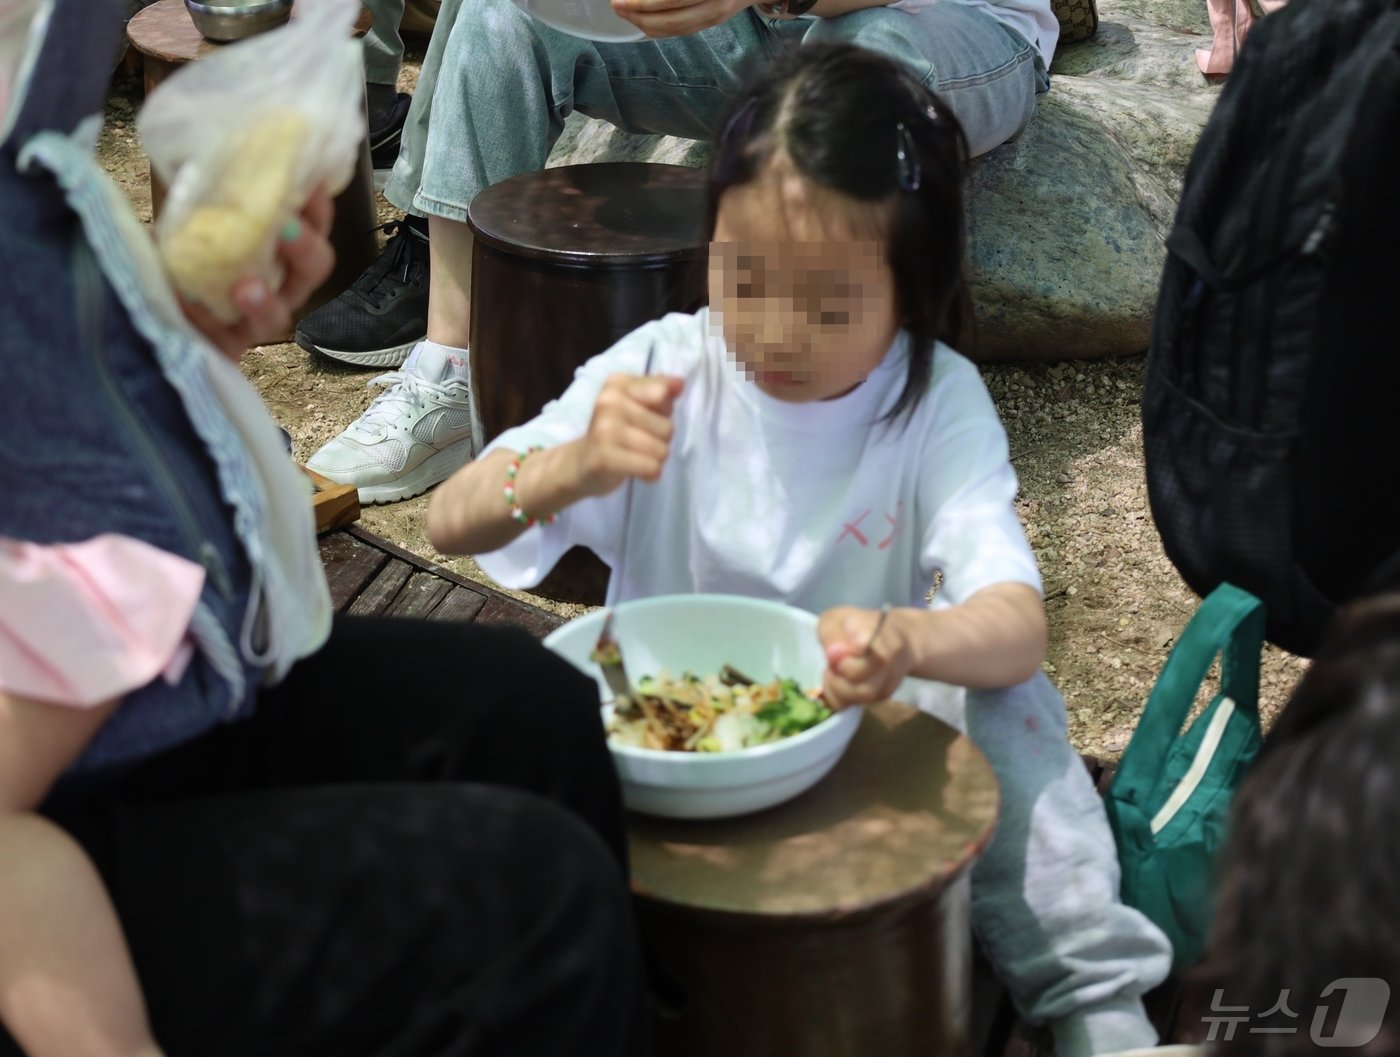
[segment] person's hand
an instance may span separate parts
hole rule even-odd
[[[721,24],[750,5],[750,0],[610,0],[613,11],[653,38],[684,36]]]
[[[333,203],[324,188],[317,188],[303,209],[300,220],[289,225],[279,244],[279,253],[285,272],[281,288],[273,292],[262,279],[250,277],[239,281],[233,288],[232,299],[243,315],[236,323],[228,324],[216,319],[207,308],[183,298],[180,303],[188,319],[226,356],[236,364],[249,348],[274,340],[290,331],[294,313],[330,275],[334,266],[334,254],[328,238],[333,214]]]
[[[873,642],[871,638],[880,620],[880,611],[844,606],[826,610],[819,618],[818,634],[827,657],[828,667],[823,677],[823,700],[832,709],[887,700],[908,674],[913,662],[912,651],[898,610],[893,610]]]
[[[652,482],[658,479],[668,455],[674,427],[671,416],[674,403],[685,385],[682,378],[662,375],[640,376],[617,374],[608,378],[598,396],[587,433],[578,443],[575,471],[580,492],[589,497],[609,494],[631,476]]]

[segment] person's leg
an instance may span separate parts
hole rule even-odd
[[[404,364],[404,374],[413,376],[414,398],[399,400],[390,393],[310,459],[311,468],[338,482],[358,485],[362,501],[377,502],[408,498],[433,486],[476,455],[467,349],[471,326],[472,235],[465,221],[469,204],[479,191],[511,176],[542,168],[573,109],[610,122],[628,131],[707,138],[726,101],[737,92],[746,63],[760,61],[774,45],[775,31],[749,9],[718,27],[687,37],[620,45],[594,43],[548,28],[507,0],[482,0],[469,4],[448,0],[434,33],[398,162],[385,194],[397,206],[430,217],[424,341]],[[423,442],[417,422],[442,408],[460,424]],[[395,281],[396,270],[383,270],[384,282]],[[339,300],[321,311],[334,313]]]
[[[412,200],[421,179],[435,94],[447,46],[463,6],[463,0],[442,0],[419,74],[413,100],[404,129],[402,145],[391,176],[382,193],[390,203],[412,215],[416,216]]]
[[[363,40],[366,77],[366,95],[371,158],[376,189],[382,189],[389,176],[400,150],[403,130],[411,104],[411,96],[399,92],[397,87],[404,51],[400,28],[406,0],[364,0],[372,15],[372,27]]]
[[[358,367],[399,368],[426,333],[429,301],[429,271],[428,226],[426,218],[405,207],[412,201],[394,188],[405,185],[415,188],[422,166],[434,91],[444,49],[461,6],[461,0],[442,0],[413,95],[394,95],[393,136],[377,142],[371,132],[376,187],[391,203],[406,211],[405,220],[387,226],[388,239],[379,257],[349,289],[298,321],[295,338],[306,351]],[[382,15],[386,24],[392,9],[400,15],[394,22],[399,60],[403,51],[398,29],[406,0],[375,0],[384,7],[374,11],[377,35]],[[374,46],[384,57],[375,67],[380,78],[387,74],[389,54]],[[373,98],[377,90],[372,83],[369,90]],[[387,98],[387,85],[379,94]]]
[[[1074,1057],[1154,1045],[1157,1037],[1143,1011],[1141,996],[1167,977],[1172,950],[1165,936],[1139,912],[1120,903],[1120,874],[1115,846],[1103,805],[1080,758],[1067,740],[1065,710],[1060,695],[1044,675],[1009,690],[967,692],[966,731],[991,762],[1002,788],[998,832],[972,875],[973,924],[993,966],[1028,1019],[1052,1024],[1059,1057]]]
[[[626,866],[626,845],[620,793],[601,722],[597,684],[518,629],[401,619],[337,617],[329,641],[318,653],[296,664],[282,683],[263,692],[256,715],[137,771],[127,788],[158,795],[197,787],[209,793],[285,785],[327,785],[340,783],[469,782],[511,787],[555,801],[582,819]]]
[[[474,239],[467,222],[434,216],[428,219],[429,236],[430,272],[426,339],[451,348],[467,350],[469,346],[471,313],[471,287]]]
[[[573,110],[610,122],[625,131],[707,139],[726,101],[737,92],[743,66],[767,53],[769,33],[759,18],[747,10],[721,26],[687,37],[614,45],[587,41],[544,26],[508,0],[483,0],[460,10],[435,72],[432,119],[420,170],[402,161],[385,191],[396,204],[431,217],[431,236],[452,239],[451,250],[434,251],[430,278],[428,340],[459,348],[467,347],[470,328],[471,233],[464,222],[470,201],[482,190],[512,176],[542,168]]]
[[[647,1054],[649,1024],[630,902],[620,793],[604,739],[595,683],[518,630],[406,620],[338,618],[326,647],[296,665],[283,683],[262,693],[256,715],[149,760],[96,800],[50,807],[53,817],[77,836],[99,867],[131,946],[158,1039],[170,1053],[408,1057],[418,1054]]]
[[[813,23],[803,42],[843,41],[867,47],[904,62],[925,85],[939,94],[954,113],[965,130],[972,156],[984,153],[1019,135],[1033,115],[1036,94],[1049,86],[1039,55],[1029,43],[1000,23],[984,9],[959,3],[936,3],[914,12],[874,7]]]
[[[642,1057],[648,1052],[648,1017],[629,895],[606,848],[577,818],[533,794],[484,786],[446,783],[282,788],[219,794],[119,795],[59,819],[90,852],[110,893],[145,995],[155,1036],[166,1053],[266,1057],[417,1057],[609,1054]]]
[[[396,90],[404,52],[404,47],[400,32],[400,25],[404,12],[405,0],[363,0],[372,15],[372,27],[363,40],[366,82],[371,87],[370,110],[370,128],[378,127],[375,118],[383,114],[376,111],[382,109],[383,100],[375,100],[375,87],[390,89],[390,103]],[[380,102],[381,108],[376,108],[376,102]]]
[[[470,5],[451,0],[443,4],[443,17],[453,12],[450,34],[435,33],[419,84],[433,93],[420,164],[403,158],[385,193],[399,208],[461,222],[477,192],[511,176],[542,168],[570,113],[575,109],[629,131],[707,138],[724,103],[738,90],[742,66],[767,54],[771,35],[761,19],[747,10],[722,25],[685,37],[617,45],[593,42],[557,31],[532,18],[509,0],[478,0]]]

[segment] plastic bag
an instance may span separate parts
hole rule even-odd
[[[352,33],[360,0],[298,0],[294,19],[284,26],[224,47],[174,73],[152,93],[138,118],[137,129],[156,172],[169,189],[156,229],[157,244],[175,286],[183,295],[208,307],[216,317],[231,323],[238,316],[228,292],[238,279],[255,275],[276,289],[283,276],[276,249],[279,236],[319,184],[335,195],[351,182],[366,129],[362,52]]]
[[[42,0],[0,0],[0,142],[7,138],[14,118],[14,111],[18,110],[27,77],[39,50],[47,27],[49,12]]]

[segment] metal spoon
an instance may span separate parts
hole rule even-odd
[[[614,611],[609,608],[591,658],[601,667],[605,682],[616,697],[632,700],[634,696],[630,680],[627,676],[620,645],[613,636]],[[634,479],[629,478],[625,486],[627,490],[624,502],[624,513],[621,535],[621,547],[615,572],[619,586],[625,584],[624,575],[628,550],[630,522],[632,507]],[[650,376],[657,342],[653,340],[649,349],[643,371],[643,377]]]
[[[882,605],[879,618],[875,627],[861,654],[863,656],[869,653],[882,629],[891,609],[891,604],[887,602]]]

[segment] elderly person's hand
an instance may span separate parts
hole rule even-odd
[[[751,5],[750,0],[610,0],[614,12],[635,25],[650,37],[657,38],[683,36],[719,25]]]
[[[234,324],[226,324],[214,318],[207,308],[184,299],[181,303],[187,317],[222,353],[235,363],[240,361],[249,348],[280,337],[291,329],[294,313],[331,274],[335,256],[328,239],[334,206],[325,190],[319,187],[305,205],[300,219],[289,224],[279,245],[279,253],[286,273],[280,289],[273,291],[260,278],[245,278],[235,285],[232,296],[243,317]]]

